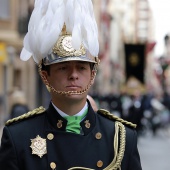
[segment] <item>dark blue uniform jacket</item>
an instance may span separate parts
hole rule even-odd
[[[101,170],[108,166],[112,161],[114,157],[114,143],[115,125],[115,121],[107,118],[97,113],[95,113],[89,103],[89,109],[86,117],[81,123],[83,135],[71,133],[65,131],[67,121],[59,115],[52,105],[50,104],[49,108],[42,113],[37,115],[34,115],[20,121],[16,121],[7,126],[4,127],[0,150],[0,170],[67,170],[73,167],[85,167],[90,169]],[[137,137],[135,129],[125,125],[126,133],[126,143],[124,155],[121,165],[121,170],[141,170],[141,167],[139,155],[137,147]],[[32,154],[31,139],[35,139],[39,135],[41,138],[46,140],[47,153],[41,157],[35,154]],[[51,134],[53,138],[48,138],[49,134]]]

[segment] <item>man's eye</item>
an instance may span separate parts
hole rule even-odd
[[[80,67],[81,70],[85,70],[87,68],[84,66],[80,66]]]
[[[60,67],[59,66],[59,70],[65,70],[67,68],[64,66]]]

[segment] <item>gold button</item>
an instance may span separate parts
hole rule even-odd
[[[52,133],[49,133],[47,136],[47,137],[49,140],[53,140],[54,136]]]
[[[103,163],[100,159],[97,163],[97,167],[101,168],[103,165]]]
[[[62,127],[62,123],[63,121],[62,120],[58,120],[57,127],[60,128]]]
[[[56,164],[53,162],[51,162],[50,165],[51,169],[54,170],[56,169]]]
[[[98,134],[97,132],[95,136],[96,138],[97,139],[101,139],[102,135],[99,131]]]

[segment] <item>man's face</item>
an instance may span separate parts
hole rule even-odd
[[[65,62],[54,64],[53,63],[50,67],[50,74],[46,74],[48,73],[45,71],[43,71],[43,73],[51,86],[55,88],[58,91],[66,91],[64,92],[73,91],[81,91],[85,89],[89,84],[92,77],[93,72],[90,68],[90,64],[88,62],[74,61],[67,61],[69,62]],[[72,95],[70,96],[74,96],[76,95]],[[53,94],[52,95],[53,97]]]

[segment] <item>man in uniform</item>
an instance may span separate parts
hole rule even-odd
[[[97,56],[99,50],[98,47],[97,28],[93,13],[91,0],[37,0],[30,21],[27,35],[24,40],[24,47],[21,53],[21,59],[27,60],[32,55],[39,68],[39,72],[42,79],[51,95],[51,102],[47,110],[42,107],[36,109],[16,118],[9,120],[4,127],[0,150],[0,169],[5,170],[104,170],[142,170],[137,145],[137,137],[134,124],[123,120],[102,109],[95,112],[87,98],[88,91],[95,78],[97,67],[99,60]]]

